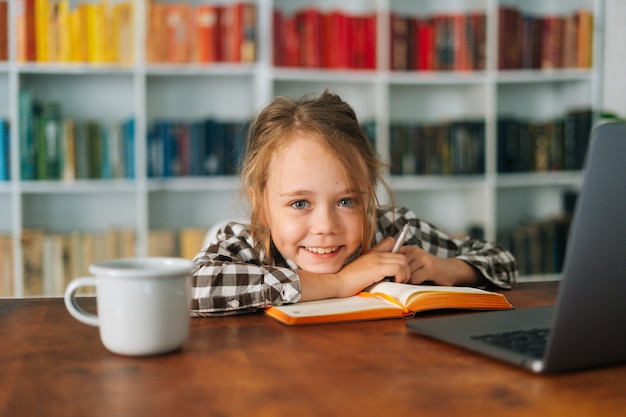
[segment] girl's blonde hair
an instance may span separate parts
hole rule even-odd
[[[298,100],[278,96],[256,116],[248,130],[245,156],[242,162],[241,171],[242,192],[248,195],[251,206],[251,231],[253,239],[259,243],[271,259],[271,233],[265,221],[264,195],[266,188],[272,159],[298,136],[303,135],[317,141],[336,156],[344,172],[345,178],[351,188],[362,193],[364,200],[362,205],[363,233],[362,251],[368,249],[373,239],[376,226],[376,211],[380,205],[377,195],[377,189],[380,184],[391,197],[388,186],[384,180],[384,173],[386,166],[378,157],[370,141],[359,123],[352,107],[338,96],[326,90],[318,97],[312,98],[305,96]]]

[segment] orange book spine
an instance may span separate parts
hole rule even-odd
[[[167,42],[166,57],[166,61],[172,63],[180,63],[189,62],[190,58],[191,34],[191,27],[190,23],[191,17],[191,10],[189,5],[184,3],[176,3],[166,5],[166,36]]]
[[[220,61],[218,43],[219,38],[218,34],[219,26],[220,6],[207,4],[197,5],[195,12],[195,18],[194,35],[195,39],[194,46],[194,61],[201,63],[210,63]]]

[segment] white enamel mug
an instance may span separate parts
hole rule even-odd
[[[155,355],[176,350],[182,347],[188,337],[190,324],[190,293],[192,262],[188,259],[164,257],[147,257],[143,258],[123,258],[92,264],[88,270],[93,276],[76,278],[67,286],[64,297],[66,308],[72,316],[83,323],[99,328],[101,340],[106,348],[117,354],[135,356]],[[82,309],[75,298],[78,288],[93,285],[96,289],[97,314],[90,313]]]

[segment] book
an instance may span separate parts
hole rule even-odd
[[[0,234],[0,297],[9,297],[13,296],[13,243],[12,236],[7,234]]]
[[[184,63],[190,61],[191,46],[193,37],[192,34],[191,20],[192,10],[190,5],[185,3],[172,3],[166,5],[165,18],[166,25],[165,28],[167,42],[166,43],[166,61],[169,63]]]
[[[471,287],[452,287],[406,284],[390,282],[380,282],[369,287],[355,296],[303,302],[278,306],[272,306],[265,309],[264,313],[270,317],[284,324],[293,325],[371,320],[392,318],[413,317],[416,313],[440,309],[503,310],[513,308],[504,295],[498,293]]]
[[[194,58],[195,61],[201,63],[212,63],[220,60],[219,47],[219,36],[218,32],[219,28],[220,6],[212,4],[201,4],[196,7],[194,33],[195,38]]]
[[[10,178],[10,139],[9,135],[10,129],[7,121],[3,119],[0,119],[0,181],[8,181]]]
[[[0,61],[6,61],[8,58],[8,1],[1,1],[0,4]]]

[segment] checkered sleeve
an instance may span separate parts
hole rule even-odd
[[[391,210],[380,210],[375,242],[379,242],[387,236],[394,236],[406,222],[412,225],[405,244],[417,246],[432,254],[442,258],[456,258],[466,262],[475,268],[488,280],[493,284],[502,288],[510,288],[517,278],[518,270],[515,258],[508,250],[497,244],[467,237],[463,239],[452,238],[431,224],[417,218],[415,214],[406,208],[401,207]]]
[[[217,242],[206,247],[194,258],[195,267],[192,276],[192,289],[191,314],[195,317],[228,315],[253,311],[269,306],[297,302],[301,294],[299,277],[293,269],[287,267],[264,265],[262,261],[265,257],[261,250],[255,247],[247,227],[242,224],[231,222],[219,230]]]

